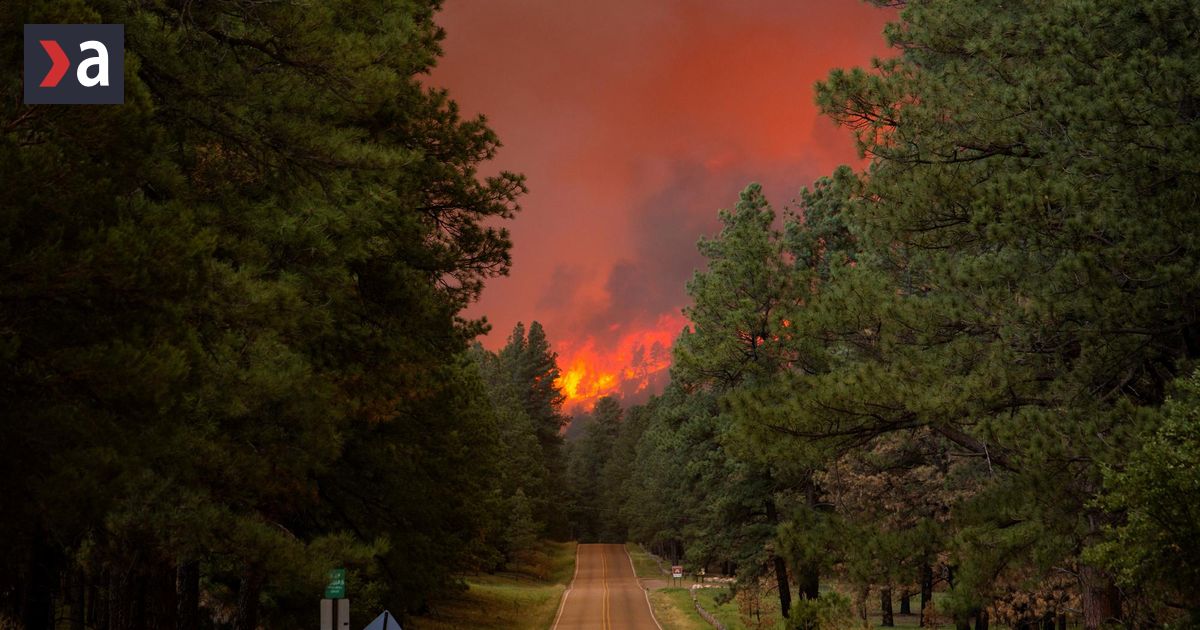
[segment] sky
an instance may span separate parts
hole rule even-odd
[[[687,304],[686,281],[703,265],[695,241],[717,231],[717,210],[736,204],[738,192],[751,182],[760,182],[777,211],[789,205],[800,189],[844,163],[860,164],[850,134],[819,115],[814,104],[814,84],[836,67],[868,66],[872,58],[889,55],[881,31],[895,13],[855,0],[447,0],[438,21],[445,30],[444,56],[430,78],[431,84],[447,88],[466,116],[484,114],[504,145],[482,173],[506,170],[525,173],[529,189],[516,220],[506,222],[514,242],[511,275],[491,280],[469,316],[486,315],[494,330],[481,341],[496,350],[518,322],[541,321],[558,356],[568,413],[586,412],[600,395],[615,394],[635,403],[660,390],[667,378],[671,343],[687,323],[680,310]]]

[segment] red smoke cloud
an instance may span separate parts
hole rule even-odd
[[[430,82],[447,88],[466,114],[485,113],[504,143],[494,167],[526,173],[530,190],[522,213],[509,225],[515,242],[511,277],[493,280],[472,314],[486,314],[495,327],[484,343],[498,347],[517,321],[541,320],[559,353],[569,411],[583,410],[600,395],[617,393],[636,400],[660,386],[669,364],[669,346],[686,322],[681,315],[687,278],[702,264],[694,247],[698,237],[716,231],[716,209],[734,204],[738,191],[751,181],[761,182],[776,206],[784,206],[800,188],[842,163],[856,161],[851,137],[817,115],[812,86],[833,68],[867,64],[873,56],[888,55],[880,31],[894,13],[851,0],[449,0],[438,22],[446,29],[445,55]]]

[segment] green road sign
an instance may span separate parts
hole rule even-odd
[[[332,599],[340,599],[345,598],[346,592],[345,583],[346,569],[334,569],[329,572],[329,582],[325,588],[325,598]]]

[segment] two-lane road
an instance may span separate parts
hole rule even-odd
[[[661,630],[650,609],[646,593],[636,578],[631,560],[623,545],[609,544],[578,545],[575,576],[565,595],[552,630]]]

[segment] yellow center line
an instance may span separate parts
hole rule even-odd
[[[602,618],[602,622],[604,630],[611,630],[609,594],[607,563],[607,554],[602,551],[601,555],[602,561],[604,595],[603,599]]]

